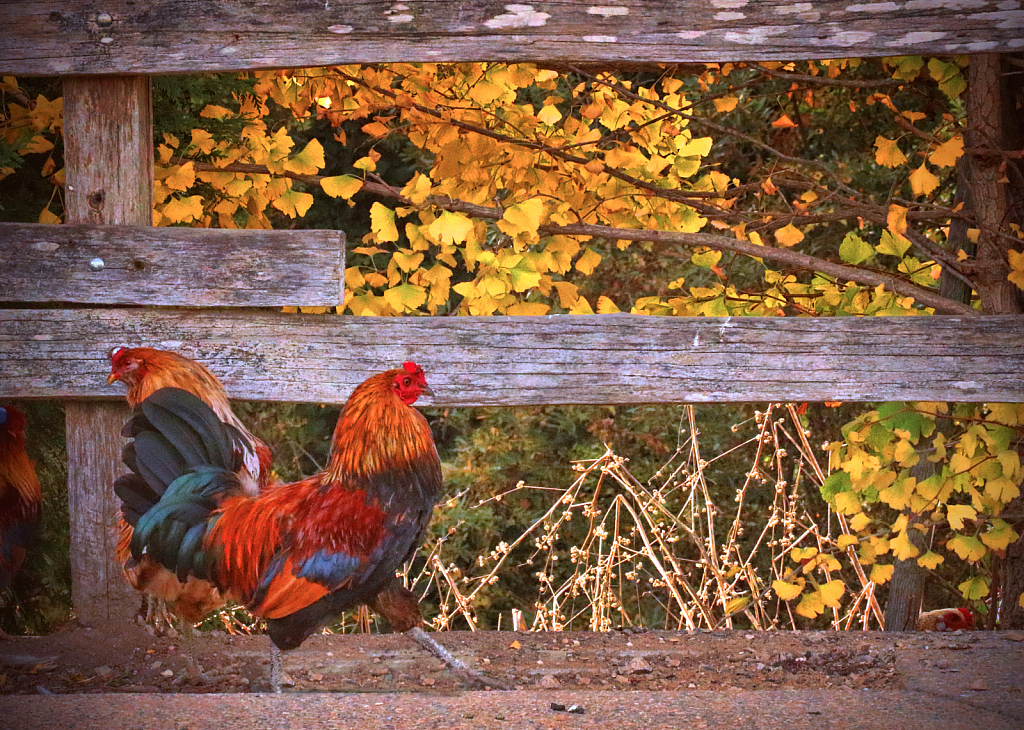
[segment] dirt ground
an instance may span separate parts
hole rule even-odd
[[[1005,691],[1020,694],[1024,685],[1024,634],[1017,632],[987,633],[771,632],[726,631],[706,632],[633,631],[604,633],[449,632],[433,636],[476,670],[521,689],[652,691],[744,689],[899,689],[906,685],[907,668],[929,669],[932,682],[961,688],[970,684],[977,661],[1006,664],[1011,673]],[[9,694],[126,693],[246,693],[267,691],[269,640],[263,636],[233,636],[220,632],[198,633],[192,641],[151,635],[138,625],[128,623],[88,628],[73,626],[49,636],[0,640],[0,693]],[[403,635],[352,634],[313,637],[285,656],[286,692],[410,692],[443,693],[467,689],[457,676]],[[190,667],[185,657],[190,643],[199,666]]]
[[[934,634],[858,632],[665,632],[561,633],[459,632],[434,634],[454,654],[478,670],[514,686],[515,691],[469,691],[435,659],[402,635],[342,635],[314,637],[284,659],[290,684],[282,695],[267,694],[268,638],[204,633],[193,642],[200,668],[189,668],[181,639],[151,636],[138,625],[128,623],[88,628],[72,626],[51,636],[0,641],[0,728],[27,730],[118,728],[125,730],[304,730],[316,728],[375,730],[491,729],[514,730],[609,729],[614,730],[772,728],[788,730],[1019,730],[1024,724],[1024,632]]]

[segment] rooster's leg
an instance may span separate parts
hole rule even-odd
[[[202,671],[196,657],[197,642],[193,624],[188,619],[180,618],[180,628],[181,644],[187,665],[191,669],[190,674],[196,674]]]
[[[282,684],[283,666],[282,652],[273,642],[271,645],[271,659],[270,682],[271,693],[282,693]]]
[[[417,625],[404,633],[425,650],[442,660],[454,673],[470,684],[500,690],[511,690],[510,686],[502,682],[487,677],[473,670],[432,638]]]
[[[420,628],[422,621],[417,596],[403,585],[402,581],[397,576],[391,583],[372,598],[369,606],[386,620],[393,631],[403,632],[422,648],[441,660],[458,676],[468,684],[492,689],[509,690],[510,686],[482,675],[471,669],[463,662],[454,656]]]

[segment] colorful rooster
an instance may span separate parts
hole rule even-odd
[[[232,425],[240,436],[236,443],[241,463],[235,473],[244,492],[255,496],[266,484],[270,474],[271,452],[267,445],[250,433],[233,412],[226,391],[216,376],[200,363],[173,352],[144,347],[131,348],[115,347],[110,351],[111,371],[107,383],[122,381],[127,387],[127,401],[133,408],[162,387],[175,387],[191,393],[212,409],[219,419]],[[119,534],[117,558],[129,583],[145,597],[145,620],[152,621],[157,615],[167,621],[167,607],[172,606],[173,613],[181,620],[186,641],[190,641],[190,627],[223,604],[222,595],[208,582],[191,576],[180,582],[176,576],[147,555],[135,561],[130,551],[133,528],[121,515],[118,526]]]
[[[133,470],[114,485],[127,519],[135,528],[131,549],[137,559],[147,555],[175,572],[180,579],[192,575],[209,581],[264,619],[275,648],[270,684],[280,692],[281,650],[293,649],[345,610],[367,603],[397,630],[410,629],[422,646],[421,618],[415,596],[396,580],[396,571],[414,555],[422,540],[441,486],[441,465],[426,419],[412,407],[421,394],[433,395],[421,368],[409,361],[403,367],[375,375],[358,386],[347,401],[335,430],[326,471],[294,483],[272,485],[255,497],[242,491],[238,477],[238,428],[218,418],[201,400],[177,388],[162,389],[144,400],[128,428],[136,440],[125,449],[125,462]],[[451,657],[434,643],[431,650],[449,661]],[[453,667],[466,677],[464,664]]]
[[[26,422],[24,414],[14,406],[0,407],[0,593],[4,592],[22,565],[27,552],[35,537],[41,514],[41,496],[40,485],[34,468],[26,452],[24,431]],[[0,629],[0,638],[7,638],[6,634]]]

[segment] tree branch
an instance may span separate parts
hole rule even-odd
[[[948,299],[896,276],[831,262],[792,250],[758,245],[725,237],[702,233],[687,233],[659,230],[624,229],[602,225],[581,223],[570,225],[541,225],[538,232],[550,235],[584,236],[616,240],[645,241],[694,247],[705,247],[773,261],[804,270],[826,274],[844,280],[872,286],[882,285],[897,294],[913,297],[916,301],[941,313],[965,315],[979,315],[978,311],[965,304]],[[473,217],[496,221],[504,215],[503,209],[474,204],[446,197],[429,196],[423,204],[454,212],[461,212]],[[271,174],[266,166],[240,163],[234,163],[221,167],[208,163],[195,162],[194,169],[198,171],[235,172],[254,174]],[[365,180],[361,190],[386,197],[404,206],[419,207],[402,195],[399,189],[381,182]],[[282,173],[286,177],[317,185],[322,176]]]
[[[767,75],[782,79],[835,87],[856,89],[877,88],[899,88],[907,85],[911,82],[892,79],[868,80],[859,81],[835,79],[796,73],[773,70],[768,68],[762,64],[754,62],[749,65]]]

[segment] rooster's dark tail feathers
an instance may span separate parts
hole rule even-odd
[[[236,428],[221,421],[209,406],[191,393],[177,388],[164,388],[155,392],[139,405],[134,416],[125,426],[122,434],[135,440],[124,448],[123,461],[133,471],[115,481],[115,492],[122,502],[122,511],[126,521],[135,528],[130,549],[136,558],[146,553],[183,579],[187,574],[206,579],[208,557],[201,548],[212,514],[224,495],[239,491],[242,487],[235,473],[241,468],[241,435]]]

